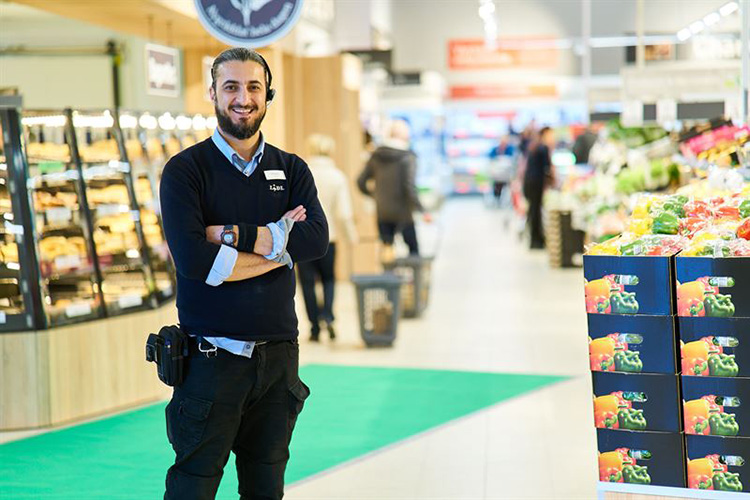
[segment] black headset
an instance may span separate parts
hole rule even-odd
[[[272,74],[269,66],[267,62],[263,56],[258,52],[254,51],[261,61],[267,76],[267,91],[266,102],[269,103],[273,100],[276,94],[276,89],[271,88],[272,82]]]

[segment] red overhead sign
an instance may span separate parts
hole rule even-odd
[[[508,69],[521,68],[555,68],[558,64],[558,50],[554,48],[523,48],[524,43],[538,42],[542,39],[524,39],[504,40],[507,44],[511,42],[517,43],[518,48],[500,48],[493,50],[487,48],[484,40],[478,39],[470,40],[449,40],[448,60],[449,69],[454,70]]]
[[[492,85],[452,86],[450,89],[450,98],[454,100],[465,99],[495,99],[497,100],[510,99],[537,98],[542,97],[558,97],[558,92],[555,84],[541,85],[525,85],[521,84],[517,85],[505,84],[507,85]]]

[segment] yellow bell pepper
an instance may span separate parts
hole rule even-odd
[[[590,355],[596,355],[605,354],[610,356],[614,356],[615,352],[615,341],[611,338],[606,337],[602,338],[596,339],[590,343],[589,348]]]
[[[705,285],[701,282],[697,281],[693,281],[682,284],[677,287],[677,298],[681,301],[687,301],[692,299],[696,299],[702,302],[705,298]]]
[[[620,470],[623,468],[623,464],[622,455],[617,451],[601,453],[598,458],[599,466],[600,469],[605,469],[614,468]]]
[[[647,216],[642,218],[635,218],[630,220],[628,224],[627,231],[636,235],[641,236],[645,234],[650,234],[653,222],[653,218]]]
[[[608,298],[609,298],[611,294],[611,290],[612,286],[609,280],[602,278],[601,279],[595,280],[588,282],[585,286],[585,296],[590,297],[602,296]]]
[[[607,395],[605,396],[599,396],[594,399],[594,410],[595,414],[598,414],[606,412],[612,412],[615,416],[619,409],[619,401],[617,397],[613,395]]]
[[[587,255],[620,255],[619,248],[611,244],[605,242],[596,245],[588,250]]]
[[[693,359],[697,359],[708,360],[709,351],[709,347],[708,343],[702,340],[691,342],[685,344],[682,348],[682,358]]]
[[[690,460],[689,461],[687,466],[688,476],[708,476],[709,478],[713,477],[714,471],[713,467],[713,463],[710,459],[706,458]]]

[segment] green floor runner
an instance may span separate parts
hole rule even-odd
[[[367,453],[499,402],[564,379],[552,376],[335,366],[331,365],[308,365],[301,368],[301,377],[313,391],[295,431],[286,479],[288,484],[302,479]],[[164,402],[143,409],[0,446],[0,498],[90,499],[115,498],[154,499],[162,497],[165,472],[174,457],[165,435]],[[231,457],[217,499],[237,498],[237,480]]]

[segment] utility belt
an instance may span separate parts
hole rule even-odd
[[[158,334],[150,333],[146,343],[146,360],[157,364],[157,373],[161,381],[170,387],[177,387],[182,383],[186,374],[186,359],[192,354],[199,354],[210,358],[218,355],[218,348],[200,336],[192,336],[187,334],[177,325],[169,325],[161,328]],[[255,348],[261,348],[288,341],[255,341]]]

